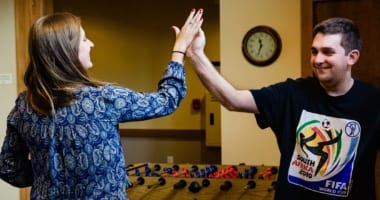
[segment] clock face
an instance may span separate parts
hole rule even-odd
[[[275,52],[276,48],[276,43],[273,37],[267,33],[265,32],[257,32],[252,35],[249,38],[246,45],[247,45],[247,49],[250,56],[254,59],[258,61],[264,61],[271,57]]]
[[[269,27],[265,26],[258,26],[248,31],[243,40],[243,53],[246,59],[251,63],[258,66],[265,66],[270,64],[274,62],[278,57],[280,53],[281,49],[281,41],[279,35],[274,30]]]

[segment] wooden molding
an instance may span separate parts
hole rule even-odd
[[[313,18],[313,2],[311,1],[301,1],[301,76],[305,77],[306,76],[311,76],[313,72],[312,73],[312,69],[310,65],[310,49],[312,41]]]
[[[23,80],[23,76],[29,62],[28,49],[28,43],[29,31],[32,25],[38,18],[42,16],[53,12],[53,4],[52,0],[14,0],[15,14],[16,50],[16,55],[17,87],[17,91],[20,92],[26,89]]]

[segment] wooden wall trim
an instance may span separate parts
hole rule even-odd
[[[38,18],[42,16],[53,12],[53,4],[52,0],[14,0],[15,16],[15,21],[16,43],[16,60],[17,82],[17,91],[20,92],[26,89],[23,80],[23,76],[29,62],[28,48],[28,44],[29,30],[32,25]]]
[[[119,130],[121,138],[122,137],[144,137],[165,138],[173,138],[192,139],[203,139],[205,135],[205,131],[203,130],[182,130],[162,129],[121,129]]]
[[[301,76],[305,77],[306,76],[311,76],[312,74],[312,70],[310,64],[310,49],[312,41],[313,18],[313,2],[311,1],[307,1],[301,0]]]

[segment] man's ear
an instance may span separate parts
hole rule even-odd
[[[359,50],[355,49],[353,50],[349,53],[348,58],[349,59],[348,62],[349,65],[352,66],[357,62],[360,56],[360,54]]]

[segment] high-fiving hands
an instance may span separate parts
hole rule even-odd
[[[197,9],[192,9],[184,24],[180,29],[176,26],[172,26],[175,32],[176,36],[176,40],[175,44],[173,48],[173,52],[180,53],[182,52],[184,54],[187,52],[188,48],[192,43],[195,38],[199,36],[199,32],[200,32],[203,21],[202,14],[203,16],[203,9],[195,10]]]

